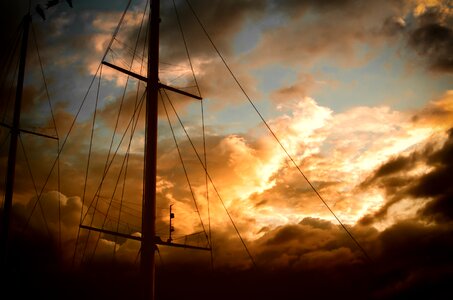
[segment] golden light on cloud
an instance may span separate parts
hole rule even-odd
[[[270,124],[303,171],[343,222],[347,224],[354,224],[366,215],[377,211],[387,202],[383,190],[374,186],[364,190],[360,186],[382,164],[396,155],[409,154],[424,147],[426,141],[434,142],[436,134],[441,141],[445,136],[444,132],[451,124],[452,95],[451,91],[416,112],[403,112],[384,107],[357,107],[338,114],[320,105],[311,97],[288,103],[292,112],[271,120]],[[262,134],[256,138],[237,134],[211,137],[216,141],[208,151],[208,170],[225,203],[247,239],[254,240],[261,238],[268,230],[289,224],[295,224],[305,217],[315,217],[335,222],[334,218],[310,189],[308,185],[292,165],[272,136]],[[162,173],[158,179],[157,193],[162,201],[159,222],[165,227],[168,222],[166,211],[169,204],[173,204],[177,216],[176,225],[178,235],[201,231],[201,224],[183,174],[174,172],[180,168],[175,151],[168,151],[161,154],[159,167]],[[228,219],[211,186],[209,190],[212,228],[222,229]],[[192,186],[203,222],[208,225],[206,194],[204,180],[198,179]],[[416,212],[415,208],[403,208],[411,214],[397,215],[403,204],[399,203],[397,207],[390,206],[388,219],[375,225],[381,230]],[[408,171],[408,176],[418,176],[431,170],[422,164]],[[128,183],[140,190],[139,177]],[[129,172],[139,172],[139,164],[134,163]],[[143,140],[137,141],[133,149],[141,149]],[[130,196],[130,200],[140,203],[139,198]],[[200,178],[204,178],[201,168]],[[420,207],[421,202],[413,207]],[[139,225],[136,219],[133,224]]]
[[[252,193],[260,193],[276,184],[269,178],[277,171],[279,166],[275,158],[263,162],[257,154],[256,150],[247,145],[244,139],[237,136],[228,136],[220,142],[220,147],[224,153],[229,153],[227,165],[232,168],[233,173],[232,176],[236,177],[243,185],[239,185],[235,192],[234,198],[247,199]]]
[[[310,97],[292,105],[293,113],[270,121],[272,126],[282,138],[282,143],[289,148],[290,152],[310,180],[314,182],[320,192],[345,223],[353,224],[367,214],[377,210],[387,201],[381,190],[375,189],[358,192],[356,188],[382,164],[394,156],[411,152],[423,147],[424,143],[436,134],[444,135],[444,131],[449,125],[445,124],[440,128],[434,127],[422,122],[413,122],[412,113],[398,111],[385,107],[360,107],[338,114],[320,106]],[[227,199],[241,199],[230,202],[231,208],[241,212],[239,219],[253,218],[254,223],[249,223],[246,236],[258,238],[262,235],[261,228],[266,227],[274,228],[279,225],[295,222],[305,216],[315,216],[334,221],[334,219],[309,189],[299,196],[300,200],[285,195],[292,189],[306,186],[304,180],[287,161],[271,136],[267,137],[268,141],[259,144],[266,147],[258,152],[242,138],[238,136],[228,136],[220,143],[233,177],[228,182],[228,187],[235,181],[235,188],[221,189]],[[447,113],[452,103],[448,91],[447,96],[436,102],[431,103],[427,107],[436,107]],[[402,219],[395,216],[398,209],[393,209],[391,220],[381,224],[381,230]],[[418,174],[426,172],[426,167],[420,166],[410,171]],[[278,174],[284,174],[292,181],[278,179]],[[259,152],[266,153],[266,161],[260,160]],[[305,205],[301,206],[292,201],[303,201]],[[409,211],[412,215],[417,210],[413,208]]]
[[[453,12],[453,8],[451,6],[450,1],[446,0],[419,0],[415,1],[416,5],[414,9],[414,14],[415,16],[419,16],[425,13],[425,12],[431,8],[438,8],[445,13],[451,13]]]

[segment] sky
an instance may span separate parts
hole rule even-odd
[[[171,1],[161,1],[159,76],[161,82],[203,96],[203,102],[164,92],[159,107],[159,131],[157,161],[157,233],[164,241],[168,238],[170,204],[175,214],[173,240],[182,243],[185,236],[205,230],[212,239],[214,272],[209,253],[160,247],[157,262],[157,292],[161,299],[184,297],[208,298],[214,291],[219,299],[273,299],[298,295],[309,298],[394,299],[422,295],[430,298],[445,297],[453,274],[451,233],[453,229],[453,187],[451,183],[453,147],[453,1],[421,0],[376,1],[297,1],[291,0],[219,1],[191,0],[191,4],[222,57],[217,54],[185,1],[176,1],[177,15]],[[121,299],[131,291],[115,290],[109,279],[114,254],[116,264],[136,264],[139,242],[79,230],[79,223],[140,236],[144,130],[143,84],[106,66],[98,67],[102,58],[123,68],[147,75],[142,61],[146,29],[142,27],[145,1],[133,1],[116,37],[108,51],[109,42],[128,1],[73,1],[72,9],[65,0],[46,9],[46,1],[32,1],[32,29],[28,53],[20,127],[59,137],[59,142],[21,133],[17,166],[13,209],[18,229],[29,218],[26,230],[18,231],[12,262],[25,255],[32,271],[17,271],[17,282],[25,281],[48,297],[45,277],[34,279],[46,269],[51,277],[60,277],[58,293],[70,288],[68,282],[80,280],[84,286],[77,295],[96,289],[89,279],[97,273],[111,288],[96,292]],[[1,3],[2,19],[1,34],[8,43],[2,43],[2,81],[17,76],[3,64],[29,2]],[[93,257],[96,272],[60,273],[44,265],[57,257],[65,265],[74,260],[83,267]],[[2,84],[1,123],[12,123],[12,84]],[[0,145],[1,165],[6,166],[8,131],[2,127]],[[205,234],[192,235],[187,241],[207,245]],[[208,181],[201,163],[205,144]],[[45,21],[34,10],[37,4],[44,8]],[[250,254],[251,260],[235,229],[239,232]],[[58,149],[62,149],[59,161],[54,164]],[[44,254],[40,264],[32,261]],[[177,16],[184,29],[181,36]],[[126,282],[137,284],[130,275]],[[8,60],[15,67],[17,57]]]

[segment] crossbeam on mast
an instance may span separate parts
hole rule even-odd
[[[18,129],[20,133],[21,132],[22,132],[34,135],[51,139],[58,140],[59,140],[59,138],[54,136],[49,135],[41,133],[35,132],[29,130],[23,129]],[[0,121],[0,126],[10,129],[13,129],[13,126],[8,125],[8,124],[1,122]]]
[[[142,241],[141,237],[131,235],[99,228],[88,226],[82,224],[78,226],[80,227],[80,228],[89,230],[103,233],[134,240],[138,241]],[[155,236],[154,244],[159,245],[174,247],[190,249],[211,251],[211,247],[203,247],[177,243],[167,242],[163,241],[159,236]]]
[[[147,79],[146,77],[141,75],[117,66],[105,61],[102,61],[102,64],[121,72],[132,77],[147,83]],[[160,89],[161,88],[177,93],[193,98],[198,100],[202,100],[202,97],[181,90],[161,83],[159,81],[158,85]]]

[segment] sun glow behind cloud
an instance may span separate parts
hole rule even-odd
[[[328,202],[346,223],[353,224],[367,214],[381,207],[386,201],[384,195],[378,190],[363,191],[359,193],[356,190],[365,179],[372,174],[375,169],[394,156],[403,153],[410,153],[421,147],[435,135],[443,135],[452,123],[439,124],[438,128],[427,124],[412,122],[413,113],[395,111],[387,107],[364,107],[352,109],[340,114],[336,114],[325,108],[319,107],[313,99],[307,98],[293,106],[292,114],[271,121],[272,126],[283,136],[282,144],[286,146],[291,154]],[[242,139],[230,136],[225,139],[229,146],[235,149],[229,157],[229,163],[231,167],[237,166],[236,173],[243,183],[255,183],[242,189],[237,193],[227,194],[231,198],[241,198],[233,206],[244,207],[243,212],[249,217],[259,219],[250,230],[259,233],[259,228],[269,226],[274,227],[299,218],[303,215],[314,215],[331,220],[335,220],[320,204],[320,200],[315,198],[308,200],[310,209],[306,210],[291,206],[283,200],[275,204],[271,199],[261,207],[251,208],[247,200],[253,193],[253,198],[268,199],[272,189],[276,189],[284,182],[278,182],[275,177],[279,173],[287,172],[294,167],[289,164],[278,147],[269,147],[268,162],[273,162],[264,173],[258,175],[256,171],[261,168],[262,163],[254,157],[255,150],[245,146]],[[451,104],[450,93],[446,93],[444,99],[428,104],[435,107],[442,106],[441,110],[447,112]],[[399,208],[392,210],[392,222],[387,222],[383,229],[407,216],[396,217]],[[303,185],[305,180],[295,172],[292,172],[293,183]],[[411,171],[418,174],[429,171],[426,167],[421,166]],[[283,186],[278,195],[273,195],[285,199],[285,190]],[[322,182],[335,183],[323,187]],[[272,144],[272,137],[268,137],[268,144]],[[305,201],[304,196],[300,195],[300,200]],[[415,208],[410,209],[405,210],[415,212]],[[244,161],[248,162],[244,169]]]

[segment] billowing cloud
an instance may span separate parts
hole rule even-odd
[[[409,32],[409,45],[414,48],[418,54],[426,58],[429,68],[434,71],[451,73],[453,70],[453,58],[451,53],[453,52],[453,11],[446,1],[445,4],[441,2],[428,7],[424,6],[418,6],[415,12],[417,16],[417,23],[414,29]]]
[[[385,196],[372,186],[360,188],[361,182],[375,170],[380,174],[385,174],[412,161],[411,155],[406,159],[392,159],[396,152],[408,155],[425,144],[434,141],[433,137],[437,135],[440,141],[451,124],[447,119],[451,113],[449,107],[449,92],[432,102],[418,112],[408,113],[392,110],[387,107],[358,107],[337,115],[325,108],[321,107],[312,99],[304,99],[291,107],[292,114],[273,120],[270,124],[306,175],[325,198],[328,204],[340,214],[340,218],[348,222],[354,222],[371,210],[375,210],[385,202]],[[278,225],[311,214],[328,219],[332,217],[313,192],[303,178],[269,136],[269,141],[261,144],[270,146],[265,148],[277,164],[273,174],[267,180],[272,183],[269,188],[261,192],[256,191],[249,199],[256,212],[249,215],[256,217],[255,232],[271,224]],[[414,175],[423,172],[423,168],[414,163]],[[410,174],[405,173],[405,180],[409,182]],[[386,188],[391,188],[390,182],[385,182]],[[389,160],[388,166],[379,166]]]
[[[363,3],[352,1],[274,1],[271,6],[277,11],[290,16],[289,20],[282,16],[281,26],[277,26],[263,32],[262,37],[254,52],[250,55],[250,59],[257,63],[279,62],[290,65],[295,64],[309,66],[321,58],[328,58],[338,64],[350,67],[359,65],[367,61],[374,54],[371,50],[363,57],[358,54],[361,45],[370,44],[381,46],[384,41],[380,33],[388,20],[405,14],[406,8],[402,2],[395,2]]]
[[[450,129],[446,140],[441,145],[429,144],[422,149],[405,155],[398,156],[391,159],[377,169],[373,176],[366,181],[365,186],[376,185],[384,189],[387,195],[388,201],[375,213],[364,217],[362,223],[367,223],[373,221],[377,221],[386,217],[390,209],[405,200],[413,202],[413,206],[419,208],[416,212],[418,216],[430,222],[438,222],[442,223],[451,221],[452,216],[451,211],[451,190],[449,182],[449,175],[451,171],[451,166],[449,159],[452,149],[452,130]],[[423,171],[416,172],[419,168]]]

